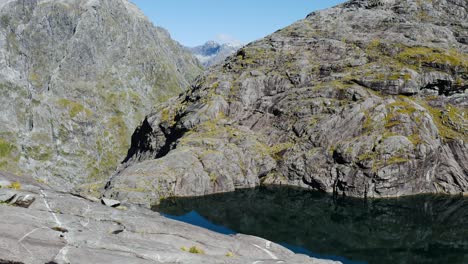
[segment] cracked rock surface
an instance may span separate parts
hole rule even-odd
[[[313,264],[338,263],[332,261],[313,259],[303,255],[297,255],[279,245],[257,237],[242,235],[225,236],[205,229],[168,219],[153,211],[130,206],[113,208],[103,205],[98,201],[93,201],[67,193],[55,191],[42,184],[37,183],[25,176],[18,177],[10,174],[0,172],[0,180],[21,183],[19,190],[0,188],[0,195],[9,192],[34,197],[35,201],[27,208],[0,203],[0,263],[20,263],[33,264],[56,263],[60,264],[75,263],[123,263],[254,263],[309,263]],[[187,252],[192,246],[204,252],[197,254]]]
[[[222,65],[210,69],[200,76],[189,91],[156,107],[135,131],[125,164],[108,182],[105,193],[108,197],[150,206],[169,196],[190,196],[229,191],[265,184],[287,184],[349,196],[364,197],[394,197],[424,193],[457,194],[468,191],[468,81],[468,48],[466,40],[468,35],[468,2],[463,0],[352,0],[333,8],[312,13],[302,20],[242,48]]]

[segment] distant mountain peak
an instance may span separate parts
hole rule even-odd
[[[215,41],[211,40],[209,41],[208,41],[202,46],[221,46],[221,44]]]
[[[234,53],[243,45],[236,43],[221,43],[211,40],[205,43],[205,44],[191,48],[189,48],[195,56],[201,63],[205,67],[209,67],[221,63],[226,58]]]

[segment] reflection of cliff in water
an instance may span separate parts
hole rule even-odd
[[[419,196],[394,199],[365,200],[349,198],[343,199],[335,199],[329,195],[288,187],[270,187],[251,190],[240,190],[236,192],[195,198],[175,198],[166,200],[158,207],[153,209],[171,215],[182,215],[195,211],[213,223],[241,233],[259,236],[277,242],[305,248],[319,254],[341,256],[354,260],[375,263],[468,263],[468,199],[459,197],[435,196]]]

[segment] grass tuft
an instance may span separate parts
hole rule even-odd
[[[11,189],[20,190],[21,188],[21,183],[17,182],[14,182],[12,183],[7,187]]]
[[[181,250],[187,252],[194,254],[205,254],[204,250],[201,250],[203,249],[196,247],[198,246],[193,246],[189,248],[185,247],[181,247]]]

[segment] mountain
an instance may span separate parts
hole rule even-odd
[[[59,0],[55,1],[41,0],[5,0],[0,2],[0,169],[21,174],[31,174],[41,181],[66,189],[84,183],[106,178],[115,170],[129,146],[131,133],[153,105],[182,92],[201,71],[197,61],[186,49],[171,39],[167,31],[152,24],[135,5],[126,0]]]
[[[223,64],[209,69],[197,79],[190,90],[178,97],[158,105],[134,133],[125,165],[111,178],[106,187],[105,196],[149,206],[168,196],[190,196],[232,191],[237,188],[253,187],[262,184],[288,184],[345,196],[366,197],[394,197],[425,193],[457,194],[468,191],[468,24],[468,2],[463,0],[352,0],[333,8],[312,13],[306,18],[242,48]]]
[[[238,49],[243,46],[239,44],[234,44],[228,43],[222,44],[212,41],[208,41],[203,45],[191,48],[190,49],[195,56],[201,63],[205,67],[210,67],[221,63],[228,57],[234,54]]]

